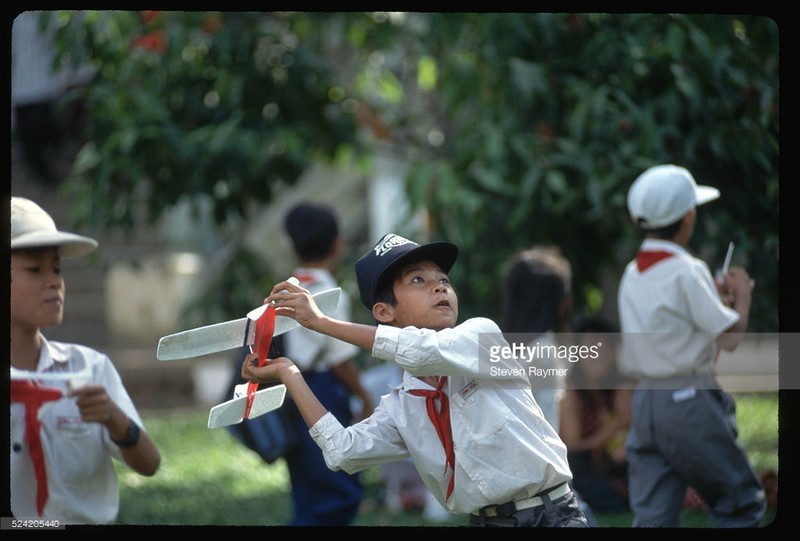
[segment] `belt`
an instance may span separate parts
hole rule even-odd
[[[543,491],[532,497],[525,499],[506,503],[498,505],[492,505],[482,508],[476,513],[471,513],[476,516],[489,517],[499,517],[509,516],[518,511],[536,507],[543,505],[545,496],[550,500],[558,499],[570,493],[570,486],[565,482],[553,488]]]

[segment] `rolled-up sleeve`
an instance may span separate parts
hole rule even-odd
[[[489,359],[489,351],[494,346],[507,346],[501,331],[493,321],[485,318],[472,318],[455,327],[437,331],[412,327],[400,328],[381,325],[377,327],[372,353],[374,357],[396,363],[414,376],[425,376],[442,374],[480,377],[488,374],[488,367],[481,368],[481,362]],[[512,359],[506,363],[511,367],[519,368],[519,360]]]
[[[398,341],[401,328],[384,325],[378,325],[372,350],[372,355],[376,358],[383,360],[390,361],[394,361],[397,351]]]

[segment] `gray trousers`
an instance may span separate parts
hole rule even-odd
[[[658,389],[652,380],[640,381],[632,397],[633,420],[626,444],[629,466],[629,501],[635,515],[633,527],[678,527],[682,503],[688,486],[692,486],[708,504],[710,516],[717,527],[758,527],[766,510],[765,494],[743,448],[739,442],[734,398],[720,388],[712,376],[695,376],[668,381],[660,380]]]

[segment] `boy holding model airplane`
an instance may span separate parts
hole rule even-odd
[[[111,360],[104,354],[82,345],[49,341],[41,334],[41,329],[59,326],[63,318],[65,283],[61,271],[61,258],[81,256],[93,252],[98,243],[90,238],[58,230],[49,214],[33,201],[19,197],[11,197],[11,261],[10,343],[11,365],[11,474],[10,493],[11,511],[16,519],[48,520],[55,524],[93,524],[114,523],[119,509],[119,492],[113,458],[124,463],[141,475],[152,476],[158,471],[161,458],[158,449],[143,428],[141,419]]]

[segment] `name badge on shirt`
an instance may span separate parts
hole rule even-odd
[[[466,384],[463,388],[458,391],[459,396],[465,401],[471,396],[478,390],[480,386],[477,381],[472,380]]]
[[[84,436],[90,432],[90,424],[83,421],[80,416],[72,416],[60,415],[56,417],[56,427],[63,434],[73,436],[71,437]]]
[[[694,386],[691,386],[686,388],[678,390],[673,392],[672,396],[673,402],[681,402],[693,398],[696,394],[696,390]]]

